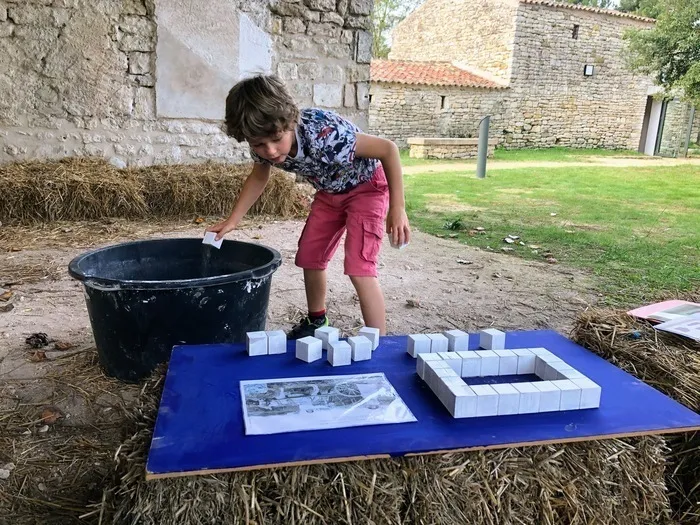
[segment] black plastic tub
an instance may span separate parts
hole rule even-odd
[[[244,341],[246,332],[264,330],[266,319],[272,275],[281,264],[281,255],[275,250],[261,245],[236,241],[224,241],[220,249],[204,244],[198,238],[178,238],[130,242],[106,247],[80,255],[69,263],[69,274],[83,283],[88,311],[101,365],[107,374],[125,381],[135,382],[149,375],[159,363],[166,362],[174,345],[184,344],[232,343]]]

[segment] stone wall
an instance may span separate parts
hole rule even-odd
[[[399,60],[426,61],[444,61],[460,63],[478,68],[498,79],[507,81],[509,77],[515,32],[515,16],[519,0],[427,0],[396,27],[392,34],[392,47],[388,59]]]
[[[505,129],[504,143],[513,147],[526,147],[559,145],[564,146],[638,149],[648,89],[653,84],[649,78],[633,74],[626,68],[623,33],[629,27],[649,27],[649,24],[635,20],[571,9],[521,4],[518,10],[511,82],[511,100],[509,104],[513,111],[513,119]],[[584,76],[584,65],[593,65],[593,76]],[[574,26],[578,26],[576,39]]]
[[[512,3],[498,0],[480,0],[473,5],[462,0],[427,0],[425,4],[395,30],[395,45],[391,58],[409,60],[441,60],[458,58],[450,50],[456,34],[462,35],[458,48],[469,49],[480,46],[489,51],[499,49],[512,51],[512,55],[499,61],[511,68],[500,76],[510,79],[508,89],[492,90],[468,88],[448,88],[459,109],[440,110],[439,101],[447,89],[426,86],[373,83],[369,125],[373,132],[390,137],[403,145],[408,136],[468,136],[468,131],[474,133],[479,119],[486,114],[492,115],[491,137],[498,136],[503,145],[510,148],[564,146],[638,149],[648,89],[652,84],[651,79],[633,74],[626,68],[623,33],[629,27],[650,27],[648,22],[580,10],[521,3],[516,7],[514,36],[494,30],[494,20],[504,27],[512,11]],[[584,65],[593,65],[593,76],[584,76]],[[484,67],[484,62],[476,54],[471,65]],[[477,37],[490,30],[494,36],[493,40]]]
[[[489,90],[478,88],[415,86],[374,82],[370,88],[371,102],[369,110],[370,132],[389,138],[403,148],[407,145],[407,137],[477,137],[479,122],[485,115],[491,115],[490,130],[490,137],[499,137],[505,122],[504,109],[504,90]]]
[[[237,162],[247,159],[247,146],[225,136],[221,129],[227,89],[240,77],[256,70],[275,71],[287,82],[300,105],[332,108],[366,128],[371,37],[368,31],[373,0],[85,0],[0,0],[0,163],[27,159],[90,155],[112,158],[116,164],[143,165],[211,160]]]
[[[408,138],[409,152],[409,157],[414,158],[441,159],[468,159],[478,157],[479,138],[417,138]],[[489,139],[487,146],[487,157],[492,157],[498,140],[496,139]]]

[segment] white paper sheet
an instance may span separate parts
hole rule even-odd
[[[240,382],[246,435],[260,435],[299,431],[411,422],[417,421],[383,373],[324,376],[294,378],[249,380]]]
[[[700,314],[694,314],[682,318],[669,321],[656,325],[655,329],[669,332],[696,340],[696,341],[700,341]]]

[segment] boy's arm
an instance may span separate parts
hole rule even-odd
[[[227,219],[207,228],[205,231],[217,232],[216,240],[220,239],[235,228],[243,217],[261,195],[268,182],[271,173],[271,169],[269,165],[255,163],[250,174],[246,179],[231,214]]]
[[[381,161],[386,175],[390,194],[390,201],[387,219],[387,232],[391,237],[392,243],[399,246],[409,242],[410,238],[410,228],[405,209],[405,202],[402,171],[400,159],[399,150],[395,143],[389,140],[371,135],[357,133],[356,138],[355,153],[356,157],[373,158]]]

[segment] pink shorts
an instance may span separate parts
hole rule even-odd
[[[338,246],[342,236],[346,231],[345,248],[344,273],[350,276],[377,276],[377,259],[386,229],[385,223],[389,200],[388,183],[381,163],[370,181],[362,184],[343,194],[334,194],[318,191],[311,206],[311,210],[299,240],[299,246],[295,261],[296,266],[306,269],[326,269]]]

